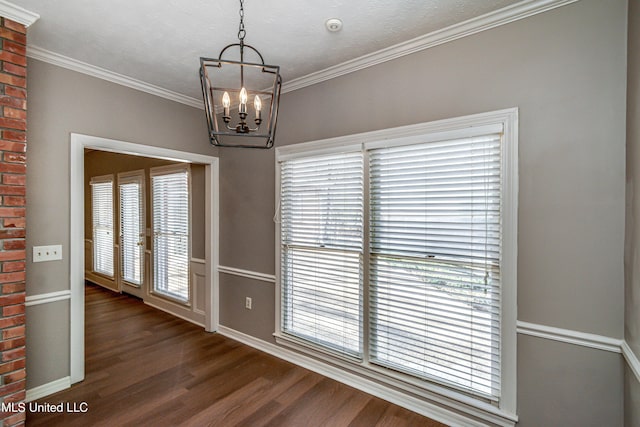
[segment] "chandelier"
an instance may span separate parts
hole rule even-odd
[[[279,71],[280,66],[266,65],[262,56],[258,50],[244,42],[246,34],[244,23],[244,1],[240,0],[240,20],[238,34],[239,42],[228,45],[222,49],[217,59],[200,57],[200,75],[210,141],[214,146],[269,149],[273,146],[275,135],[279,100],[282,81]],[[228,55],[237,51],[235,59],[223,59],[223,55]],[[246,57],[253,57],[253,62],[245,61]]]

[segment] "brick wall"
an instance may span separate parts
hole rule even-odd
[[[26,391],[25,347],[25,234],[26,146],[26,30],[25,26],[4,18],[0,18],[0,216],[0,339],[0,401],[5,403],[14,402],[24,402]],[[4,427],[24,424],[25,413],[2,412],[0,416]]]

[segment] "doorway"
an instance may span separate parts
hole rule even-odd
[[[218,175],[219,165],[216,157],[109,139],[71,133],[70,156],[70,282],[71,297],[70,334],[71,384],[84,380],[84,278],[85,274],[84,211],[85,196],[84,191],[84,159],[85,149],[90,149],[159,159],[185,163],[196,163],[204,165],[205,200],[204,237],[204,276],[205,286],[204,293],[205,331],[214,332],[218,327],[218,279],[217,275],[218,259]]]

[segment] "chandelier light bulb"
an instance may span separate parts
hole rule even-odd
[[[239,96],[240,101],[239,112],[242,113],[246,113],[246,106],[248,98],[247,92],[245,88],[243,87],[242,86]]]
[[[261,99],[257,94],[254,99],[254,106],[256,111],[255,122],[259,125],[262,119],[261,118],[261,113],[262,103]]]
[[[225,91],[222,98],[223,110],[223,116],[225,120],[225,122],[229,120],[230,114],[230,98],[228,92]]]

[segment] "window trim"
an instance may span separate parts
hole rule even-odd
[[[503,421],[499,424],[512,425],[517,419],[517,365],[516,325],[517,317],[517,225],[518,203],[518,108],[511,108],[496,111],[340,137],[308,142],[276,148],[275,163],[276,204],[275,257],[276,286],[275,299],[275,335],[277,344],[317,357],[321,360],[418,395],[425,399],[495,423],[497,417]],[[355,364],[349,360],[290,337],[282,332],[281,325],[281,229],[279,221],[280,197],[280,162],[290,159],[327,154],[369,150],[377,148],[466,137],[489,132],[498,128],[503,134],[501,166],[503,178],[502,187],[502,279],[504,286],[502,290],[501,335],[502,342],[501,367],[502,374],[501,397],[495,406],[487,401],[434,383],[428,383],[422,387],[415,387],[415,382],[397,375],[389,376],[382,370],[372,368],[370,363]]]
[[[193,300],[193,286],[191,274],[192,232],[192,180],[190,164],[186,163],[178,164],[154,167],[150,168],[149,176],[150,194],[150,204],[151,250],[152,255],[149,272],[149,285],[147,291],[148,294],[166,300],[182,307],[191,307]],[[188,205],[188,241],[187,245],[188,249],[187,261],[188,299],[182,300],[160,292],[155,291],[155,249],[153,232],[155,228],[154,222],[153,201],[153,177],[156,176],[176,173],[186,171],[188,179],[188,192],[189,196]]]

